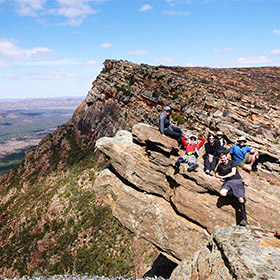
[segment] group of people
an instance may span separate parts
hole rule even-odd
[[[241,136],[233,146],[229,150],[225,148],[229,141],[225,135],[219,130],[216,135],[209,133],[206,141],[203,137],[197,137],[194,135],[189,136],[189,138],[183,136],[180,128],[172,126],[170,122],[171,107],[166,106],[160,116],[159,121],[159,129],[162,136],[168,136],[177,140],[180,146],[185,147],[186,153],[178,158],[175,165],[178,169],[181,163],[187,163],[189,172],[196,170],[199,166],[197,163],[197,159],[199,155],[199,151],[205,142],[204,165],[204,169],[205,173],[211,176],[214,176],[220,180],[224,180],[224,184],[221,188],[220,193],[221,197],[232,196],[237,198],[240,205],[241,217],[240,225],[244,227],[247,223],[247,220],[245,206],[245,191],[244,184],[238,170],[238,166],[247,171],[257,171],[258,157],[258,151],[249,147],[246,145],[247,141],[245,137]]]

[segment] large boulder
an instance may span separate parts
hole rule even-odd
[[[273,234],[279,231],[280,227],[279,176],[260,169],[259,175],[241,172],[246,187],[247,209],[247,215],[251,226],[245,229],[235,226],[240,218],[239,203],[234,199],[223,199],[219,197],[219,192],[222,182],[204,173],[202,155],[198,158],[199,168],[194,172],[187,172],[187,164],[182,164],[178,170],[175,166],[175,161],[184,151],[180,150],[176,141],[167,137],[163,137],[155,127],[143,124],[137,124],[132,129],[132,133],[127,131],[119,131],[114,138],[100,138],[96,143],[96,147],[110,159],[110,166],[101,172],[95,182],[94,188],[97,195],[106,203],[111,206],[113,213],[127,228],[151,242],[161,249],[164,254],[175,261],[184,260],[174,273],[182,274],[187,273],[192,278],[178,278],[174,275],[173,279],[209,279],[206,275],[213,275],[212,279],[217,279],[223,275],[224,279],[245,279],[251,275],[257,275],[258,267],[263,271],[265,256],[271,254],[275,257],[273,261],[267,259],[269,266],[268,275],[274,275],[272,266],[275,266],[275,276],[279,271],[277,265],[279,257],[279,240]],[[248,256],[257,252],[259,249],[263,258],[259,263],[255,261],[250,262]],[[241,264],[235,263],[230,257],[235,248],[235,255],[241,254],[238,259]],[[246,266],[250,266],[245,278],[241,278],[245,275]],[[206,246],[210,236],[210,245]],[[230,270],[228,262],[232,262]],[[238,269],[240,265],[245,269]],[[227,260],[223,257],[228,254]]]
[[[231,226],[233,227],[217,228],[214,232],[208,246],[202,250],[198,251],[194,256],[192,262],[185,260],[181,262],[171,275],[170,280],[211,279],[212,280],[224,279],[228,280],[235,279],[280,279],[280,240],[271,232],[262,229],[258,227],[250,226],[246,228]]]

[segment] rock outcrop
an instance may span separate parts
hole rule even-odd
[[[274,235],[279,229],[280,123],[279,109],[280,83],[280,67],[220,69],[139,65],[124,61],[106,60],[102,71],[95,80],[86,98],[76,110],[72,117],[65,125],[58,127],[54,133],[45,137],[35,150],[28,152],[23,163],[0,178],[0,248],[1,252],[12,252],[0,266],[11,269],[10,276],[41,271],[38,262],[47,271],[57,272],[57,268],[67,272],[77,269],[73,265],[78,243],[83,250],[79,250],[85,257],[84,250],[92,245],[81,236],[77,244],[71,227],[71,245],[66,249],[74,254],[74,258],[67,254],[57,257],[56,247],[39,254],[36,246],[56,232],[63,237],[70,234],[64,230],[68,222],[58,213],[52,224],[47,224],[39,234],[32,235],[27,247],[23,238],[27,232],[40,227],[41,216],[45,217],[50,206],[41,204],[44,194],[53,195],[59,209],[65,209],[65,202],[71,197],[71,207],[77,210],[73,227],[78,220],[85,226],[82,209],[83,199],[77,186],[69,182],[72,191],[60,200],[56,199],[54,178],[59,174],[64,178],[81,164],[91,180],[95,180],[91,169],[104,164],[103,151],[110,160],[110,168],[102,171],[95,184],[95,193],[112,208],[114,214],[126,227],[154,243],[164,254],[182,266],[185,261],[191,275],[198,275],[201,266],[206,274],[212,265],[211,274],[220,266],[222,275],[239,276],[233,265],[229,266],[224,258],[215,259],[222,251],[217,244],[217,250],[209,251],[209,241],[217,231],[215,227],[226,228],[236,224],[240,214],[234,203],[219,200],[218,194],[220,183],[202,172],[202,160],[200,156],[200,167],[196,173],[188,173],[183,164],[177,173],[173,165],[181,151],[174,140],[161,137],[156,128],[159,116],[164,106],[169,105],[173,110],[171,121],[181,128],[185,135],[193,134],[206,136],[210,132],[223,131],[229,139],[229,146],[240,136],[244,136],[249,140],[249,144],[260,152],[259,176],[241,172],[246,185],[248,217],[251,225],[259,227],[272,238],[273,244],[279,240]],[[46,256],[53,262],[48,268],[40,258]],[[114,137],[119,130],[129,131],[118,134],[119,140],[103,137]],[[205,263],[199,260],[208,260],[211,265],[206,270]],[[27,273],[23,264],[24,260],[29,260]],[[62,237],[60,245],[66,241]],[[87,190],[92,190],[90,183]],[[36,219],[28,220],[35,215]],[[60,262],[63,257],[66,263]]]
[[[229,227],[216,229],[211,237],[207,248],[202,249],[195,254],[192,262],[188,262],[187,260],[183,260],[173,272],[170,280],[210,279],[212,280],[224,279],[228,280],[237,279],[279,279],[280,275],[280,253],[279,255],[280,241],[271,233],[257,227],[252,226],[245,228],[233,226]]]
[[[114,215],[129,229],[157,246],[174,261],[183,261],[184,269],[189,266],[188,273],[194,277],[181,279],[218,279],[219,275],[224,275],[225,279],[267,279],[265,278],[253,278],[262,274],[274,278],[280,275],[279,263],[280,257],[279,248],[280,242],[275,233],[280,229],[280,213],[279,192],[280,178],[273,178],[275,183],[271,184],[271,176],[261,169],[260,174],[246,174],[240,171],[246,185],[247,213],[251,225],[246,229],[234,226],[240,217],[238,203],[234,200],[222,200],[219,196],[221,182],[203,172],[202,156],[198,159],[200,166],[196,172],[188,172],[186,164],[181,164],[180,170],[176,170],[174,162],[181,152],[176,141],[170,138],[161,136],[157,128],[144,124],[135,124],[132,129],[132,133],[125,131],[119,131],[114,138],[105,137],[97,140],[96,147],[106,155],[110,161],[110,165],[102,171],[95,182],[94,187],[96,194],[111,206]],[[250,259],[251,254],[257,259]],[[212,273],[213,277],[207,278]],[[209,267],[205,263],[210,263]]]

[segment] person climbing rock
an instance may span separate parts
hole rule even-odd
[[[229,160],[227,152],[222,152],[219,158],[221,163],[218,166],[215,175],[218,179],[224,179],[225,181],[220,191],[220,195],[223,197],[229,196],[233,196],[238,199],[239,205],[240,203],[241,219],[239,225],[244,226],[248,225],[245,206],[245,191],[244,184],[238,171],[236,163],[234,160]]]
[[[198,145],[197,138],[197,137],[193,135],[191,135],[188,142],[186,142],[187,137],[183,137],[182,140],[183,143],[186,148],[186,154],[182,156],[177,159],[175,164],[178,169],[180,165],[180,164],[184,162],[188,163],[189,167],[188,166],[188,171],[193,171],[198,168],[199,165],[197,163],[198,152],[199,150],[205,142],[206,141],[204,138],[200,137],[198,137],[198,140],[200,140],[200,143]]]
[[[219,144],[212,133],[209,133],[207,138],[208,140],[206,144],[205,145],[204,166],[205,173],[211,176],[213,176],[215,172],[215,169],[219,159],[219,150],[220,146]]]
[[[244,136],[242,136],[237,140],[237,144],[233,145],[230,150],[230,153],[238,166],[242,168],[247,171],[252,171],[256,172],[257,171],[258,157],[258,151],[247,146],[246,144],[247,140]]]
[[[173,126],[171,126],[170,121],[171,108],[168,106],[166,106],[160,116],[159,121],[159,129],[162,136],[168,136],[178,141],[179,145],[181,145],[182,132],[180,128]]]

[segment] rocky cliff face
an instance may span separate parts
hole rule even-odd
[[[280,243],[278,233],[280,226],[278,218],[280,214],[279,192],[280,178],[273,177],[275,185],[270,183],[271,175],[266,171],[261,171],[259,175],[249,175],[240,171],[246,185],[247,213],[251,225],[244,229],[234,226],[240,218],[238,202],[233,199],[220,199],[219,192],[222,182],[204,173],[202,158],[198,159],[200,166],[196,172],[188,172],[186,165],[182,164],[179,171],[175,166],[176,159],[181,152],[178,148],[175,140],[161,136],[156,128],[143,124],[133,125],[132,132],[124,131],[118,132],[116,136],[112,138],[105,137],[98,140],[96,145],[110,160],[111,166],[103,170],[97,178],[94,185],[95,193],[111,206],[113,213],[127,228],[153,243],[162,250],[169,258],[182,262],[170,279],[220,279],[221,275],[225,279],[278,279],[280,275]]]
[[[220,186],[214,179],[204,174],[201,169],[196,173],[188,174],[183,165],[179,173],[174,173],[174,161],[179,152],[176,144],[170,139],[162,139],[157,133],[157,129],[136,125],[140,122],[156,126],[158,122],[158,117],[164,106],[169,104],[173,109],[172,118],[175,124],[180,126],[186,135],[192,133],[206,135],[210,131],[222,130],[233,143],[242,134],[249,140],[249,144],[260,151],[260,176],[242,173],[247,186],[248,211],[251,224],[262,227],[276,244],[278,239],[274,235],[279,229],[279,194],[280,118],[279,113],[280,67],[229,69],[192,68],[139,65],[123,61],[106,60],[103,70],[93,83],[87,97],[77,109],[70,121],[43,139],[35,150],[29,152],[21,166],[0,177],[2,217],[1,234],[7,235],[9,223],[19,232],[19,225],[26,226],[23,218],[17,227],[17,220],[12,219],[13,209],[33,209],[31,205],[27,206],[22,197],[39,182],[44,182],[57,173],[66,174],[70,168],[88,162],[90,167],[85,165],[85,170],[102,163],[104,159],[97,147],[110,158],[112,168],[102,171],[95,184],[95,189],[100,198],[112,207],[113,213],[127,227],[159,247],[167,256],[175,261],[187,260],[187,264],[194,268],[200,258],[213,260],[218,251],[212,255],[207,251],[195,260],[193,257],[198,250],[204,250],[209,241],[209,236],[215,233],[215,226],[226,227],[235,224],[236,217],[234,208],[229,204],[217,209],[218,190]],[[114,137],[119,130],[127,130],[117,137],[127,139],[122,141],[108,140],[95,146],[96,141],[105,136]],[[49,232],[47,227],[38,234],[38,241]],[[58,208],[66,202],[54,199]],[[17,193],[21,193],[21,204],[18,204]],[[65,265],[65,271],[71,271],[71,265]],[[7,248],[8,243],[2,240],[1,246]],[[35,254],[32,258],[37,261],[41,258]],[[131,210],[131,199],[135,204]],[[13,232],[8,239],[12,241]],[[230,276],[239,274],[230,272]],[[94,157],[94,162],[89,161]]]

